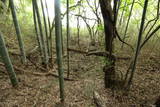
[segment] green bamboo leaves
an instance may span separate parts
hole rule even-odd
[[[12,86],[16,86],[18,83],[15,72],[14,71],[13,66],[10,59],[7,48],[6,48],[4,39],[2,34],[0,31],[0,56],[1,56],[4,63],[9,76],[10,80],[12,84]]]

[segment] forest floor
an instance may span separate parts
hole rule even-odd
[[[70,52],[70,71],[71,73],[70,78],[74,80],[69,81],[65,80],[65,102],[64,107],[96,107],[93,98],[93,92],[97,92],[100,96],[102,101],[105,102],[107,107],[128,107],[132,106],[136,107],[140,106],[147,107],[151,107],[154,103],[158,96],[160,96],[160,52],[155,51],[145,48],[139,57],[136,72],[134,76],[133,84],[130,91],[127,95],[123,95],[123,91],[121,90],[112,91],[104,88],[104,75],[103,70],[104,62],[104,58],[96,56],[87,56],[78,53]],[[32,63],[28,62],[25,66],[19,63],[18,64],[19,59],[18,56],[12,56],[12,60],[14,60],[14,65],[16,69],[17,76],[19,80],[19,86],[16,88],[12,88],[7,74],[3,66],[0,66],[0,70],[4,72],[0,72],[0,107],[31,107],[29,106],[38,107],[60,107],[59,90],[59,83],[58,79],[53,75],[57,75],[57,66],[55,61],[53,68],[48,71],[42,71],[42,68],[37,64],[38,60],[33,54],[30,59]],[[130,61],[128,60],[117,60],[116,65],[116,72],[120,72],[125,73],[129,65]],[[116,52],[117,55],[126,57],[124,55],[132,56],[132,54],[128,53],[128,49],[124,49],[126,50]],[[64,57],[64,69],[65,73],[64,74],[66,78],[67,64],[66,57]],[[56,57],[54,55],[54,60]]]

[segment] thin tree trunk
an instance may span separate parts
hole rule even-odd
[[[55,18],[52,23],[52,27],[50,29],[50,50],[51,54],[50,58],[51,56],[50,61],[52,64],[53,54],[52,49],[53,45],[52,47],[53,43],[53,37],[52,33],[54,26],[55,22]]]
[[[35,8],[33,2],[33,0],[32,0],[33,12],[33,18],[34,22],[35,30],[37,40],[39,47],[40,53],[43,57],[43,50],[41,41],[41,37],[38,32],[38,26],[37,21]],[[43,61],[43,60],[42,59],[42,61]]]
[[[122,12],[120,19],[119,24],[121,27],[123,17],[127,3],[127,0],[125,0],[125,2]]]
[[[69,41],[70,35],[70,31],[69,26],[70,28],[69,23],[70,25],[69,20],[69,0],[67,0],[67,27],[66,25],[67,29],[67,68],[68,66],[67,72],[67,76],[69,79],[70,71],[70,65],[69,58],[70,60],[69,53],[69,49],[68,51],[69,47]]]
[[[47,41],[45,41],[47,45],[47,51],[49,58],[50,56],[50,50],[49,45],[49,41],[48,36],[49,38],[48,31],[48,30],[46,18],[44,8],[43,2],[44,1],[40,0],[42,9],[43,18],[45,30],[45,40]]]
[[[145,0],[143,12],[141,22],[140,31],[139,32],[137,46],[136,51],[133,62],[131,69],[131,75],[129,79],[127,84],[127,88],[129,89],[132,82],[132,81],[136,67],[137,59],[140,52],[140,48],[142,36],[142,34],[144,26],[146,13],[148,5],[148,0]]]
[[[160,25],[158,25],[149,35],[142,43],[140,47],[140,51],[142,48],[153,35],[160,29]]]
[[[49,48],[50,52],[50,59],[49,59],[51,63],[52,61],[53,56],[52,49],[52,44],[53,40],[51,28],[51,24],[50,20],[48,7],[47,2],[46,0],[45,1],[45,5],[47,13],[48,22],[49,32],[49,37],[50,41],[49,39],[49,44],[50,50]]]
[[[43,58],[43,62],[47,67],[48,61],[48,56],[47,49],[45,41],[45,38],[43,34],[42,25],[40,17],[40,15],[37,2],[38,1],[34,0],[33,1],[35,8],[36,13],[38,21],[39,28],[41,39],[42,44],[43,48],[43,56],[44,54]]]
[[[113,9],[114,17],[114,26],[116,26],[117,18],[117,9],[118,1],[116,0],[114,0],[114,5]]]
[[[123,0],[119,0],[118,5],[117,3],[118,6],[116,12],[116,22],[114,23],[117,23],[117,20],[120,8],[122,1]]]
[[[129,24],[132,13],[133,8],[135,1],[136,0],[133,0],[131,7],[131,8],[128,19],[127,23],[124,34],[123,41],[125,41],[126,36]],[[122,45],[122,49],[124,45],[124,44],[123,42]]]
[[[17,86],[18,85],[18,81],[16,77],[16,75],[14,71],[12,63],[9,56],[7,48],[6,48],[4,39],[2,34],[0,31],[0,56],[1,56],[4,63],[9,76],[11,82],[13,87]]]
[[[61,47],[62,51],[62,57],[64,54],[64,45],[63,41],[64,43],[63,38],[63,29],[62,20],[61,23],[61,43],[62,49]]]
[[[49,15],[48,6],[46,0],[45,0],[45,4],[47,13],[48,22],[49,30],[51,28],[51,24]]]
[[[80,46],[80,25],[79,20],[79,16],[77,16],[77,35],[78,41],[77,41],[79,48]]]
[[[54,7],[55,5],[55,27],[56,41],[56,50],[57,58],[58,68],[59,78],[60,94],[61,102],[65,101],[64,100],[64,82],[63,71],[64,73],[62,66],[62,48],[61,44],[62,46],[61,36],[62,32],[61,34],[61,17],[60,4],[60,0],[55,0]]]
[[[23,64],[26,63],[26,56],[24,48],[24,44],[22,38],[22,36],[19,24],[17,19],[16,10],[15,9],[13,0],[9,0],[11,10],[12,14],[12,16],[15,28],[16,32],[19,45],[21,56],[22,54],[21,60]]]

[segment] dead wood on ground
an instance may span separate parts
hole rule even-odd
[[[68,51],[70,51],[81,54],[85,54],[87,56],[95,55],[96,56],[109,57],[110,56],[109,52],[98,51],[92,52],[88,52],[81,50],[79,50],[68,48]],[[122,57],[112,54],[111,57],[112,59],[121,60],[129,60],[132,58],[130,57]]]
[[[42,76],[52,76],[56,78],[59,78],[59,76],[55,74],[50,72],[46,73],[42,73],[32,72],[33,75]],[[78,80],[67,78],[64,77],[64,80],[69,81],[76,81]]]
[[[19,73],[24,73],[26,71],[14,65],[13,66],[13,67],[15,70],[21,72]],[[0,62],[0,66],[4,66],[5,68],[5,65],[4,64]]]
[[[106,107],[105,102],[104,104],[104,100],[103,102],[102,99],[99,94],[95,91],[94,90],[93,97],[94,103],[95,103],[97,107]]]

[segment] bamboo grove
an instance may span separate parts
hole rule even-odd
[[[94,55],[104,57],[107,62],[103,68],[104,76],[104,84],[105,88],[110,88],[113,90],[116,88],[117,84],[121,84],[121,88],[127,91],[130,89],[133,82],[134,74],[136,71],[136,66],[139,54],[144,46],[150,39],[156,35],[160,28],[159,17],[160,13],[159,9],[160,5],[160,0],[156,0],[153,2],[157,4],[156,11],[156,15],[153,19],[149,20],[146,18],[148,14],[149,0],[144,0],[140,1],[132,0],[128,3],[129,0],[94,0],[94,7],[89,0],[79,0],[73,4],[71,0],[54,0],[54,9],[53,14],[55,14],[54,20],[50,20],[48,6],[46,0],[30,0],[32,4],[32,12],[36,42],[38,45],[38,49],[39,55],[41,59],[41,65],[43,69],[47,72],[54,67],[54,63],[53,55],[56,50],[56,61],[58,68],[57,70],[58,72],[60,96],[62,103],[65,99],[65,85],[64,78],[70,79],[71,68],[70,67],[70,51],[74,50],[70,48],[71,42],[71,22],[70,17],[72,16],[76,17],[77,21],[77,33],[76,31],[77,39],[77,43],[80,47],[80,22],[81,19],[85,24],[86,28],[89,33],[90,39],[89,41],[94,44],[98,36],[95,36],[103,34],[104,39],[102,39],[105,43],[104,47],[105,51],[103,52],[83,52],[87,56]],[[120,41],[122,51],[126,47],[130,48],[134,54],[131,59],[130,66],[126,69],[125,74],[122,74],[124,78],[120,81],[116,80],[117,72],[115,68],[118,57],[115,53],[114,45],[116,40]],[[11,13],[14,26],[18,43],[21,61],[22,64],[27,65],[28,57],[25,49],[26,45],[25,46],[19,23],[17,13],[14,3],[14,0],[0,0],[5,6],[9,2],[9,9]],[[8,50],[5,44],[4,36],[0,31],[0,55],[7,71],[13,87],[18,86],[18,82],[15,70],[11,60],[9,54]],[[127,34],[131,21],[133,13],[133,9],[136,8],[135,4],[142,6],[143,10],[140,15],[141,19],[141,23],[138,24],[139,28],[137,37],[136,46],[130,44],[126,40],[129,35]],[[87,16],[83,16],[82,13],[83,11],[86,15],[85,10],[84,2],[86,3],[96,17],[94,18]],[[64,72],[63,57],[68,57],[67,58],[67,77],[64,77]],[[65,13],[61,13],[61,6],[62,2],[66,7]],[[66,16],[65,27],[66,29],[64,34],[62,21]],[[87,20],[95,21],[95,24],[91,25]],[[128,17],[125,16],[126,9],[128,9]],[[73,13],[74,9],[79,11],[77,13]],[[55,44],[56,49],[54,51],[53,45]],[[122,26],[125,26],[123,31]],[[142,36],[145,36],[144,41]],[[64,54],[66,49],[66,56]],[[45,14],[45,8],[47,12]],[[78,49],[73,51],[79,51]],[[129,4],[130,8],[127,7]]]

